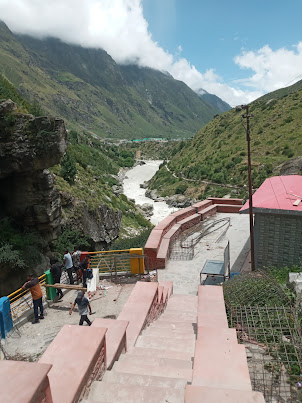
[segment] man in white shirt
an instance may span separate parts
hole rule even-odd
[[[73,265],[72,258],[68,250],[64,250],[64,260],[63,262],[64,264],[69,278],[70,284],[74,284],[73,275]]]

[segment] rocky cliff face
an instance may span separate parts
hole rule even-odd
[[[46,241],[51,241],[57,238],[60,232],[61,210],[60,193],[54,188],[54,176],[46,169],[59,163],[67,147],[67,140],[65,126],[63,120],[47,117],[36,117],[29,115],[17,113],[17,105],[9,100],[0,103],[0,204],[3,215],[13,217],[21,224],[33,231],[41,234]]]
[[[54,175],[49,172],[48,168],[59,163],[67,147],[67,140],[64,120],[47,117],[39,117],[18,113],[17,105],[9,100],[0,102],[0,209],[2,216],[8,216],[12,217],[32,231],[37,232],[48,242],[55,240],[64,228],[78,229],[91,239],[91,243],[97,249],[107,249],[109,244],[118,237],[120,229],[122,212],[110,209],[107,205],[101,205],[94,211],[89,210],[84,200],[78,200],[65,193],[61,194],[55,187]],[[62,218],[62,207],[66,211]]]

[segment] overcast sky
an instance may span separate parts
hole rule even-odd
[[[59,38],[63,41],[88,47],[96,47],[105,49],[117,63],[134,63],[170,72],[175,78],[183,81],[194,90],[201,88],[220,97],[233,106],[238,104],[250,102],[261,95],[302,79],[302,35],[300,19],[302,14],[302,5],[300,0],[292,0],[288,2],[276,0],[255,0],[247,5],[233,1],[215,0],[207,1],[199,0],[0,0],[0,17],[12,31],[40,37],[51,36]]]

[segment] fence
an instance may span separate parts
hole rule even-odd
[[[145,269],[149,273],[148,257],[143,254],[143,249],[134,249],[117,250],[105,251],[89,252],[90,258],[90,268],[98,268],[100,274],[109,274],[112,280],[113,274],[116,279],[119,274],[127,274],[125,275],[136,274],[141,275],[145,273]],[[27,312],[33,309],[33,305],[30,290],[20,288],[8,295],[10,301],[12,321],[17,324],[18,319]],[[46,289],[45,285],[46,281],[46,275],[44,274],[39,277],[39,281],[43,292],[43,301],[47,301]],[[65,270],[63,270],[62,276],[60,282],[64,284],[70,283]]]

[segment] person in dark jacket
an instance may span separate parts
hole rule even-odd
[[[87,257],[86,255],[82,261],[81,261],[80,265],[82,273],[82,277],[83,285],[84,288],[87,288],[87,270],[89,266],[89,263],[90,257],[88,254]]]
[[[51,259],[51,267],[50,271],[52,274],[54,281],[54,283],[60,283],[60,281],[62,273],[62,265],[61,265],[56,257],[55,257]],[[57,287],[56,291],[59,300],[63,298],[63,293],[61,289]]]
[[[33,322],[32,321],[33,324],[38,323],[39,323],[39,319],[44,319],[43,305],[42,298],[43,295],[39,280],[37,277],[34,278],[33,274],[31,274],[27,276],[27,281],[22,287],[22,289],[29,289],[31,293],[33,301],[33,305],[35,318]],[[40,317],[38,313],[38,312],[38,308],[40,311]]]

